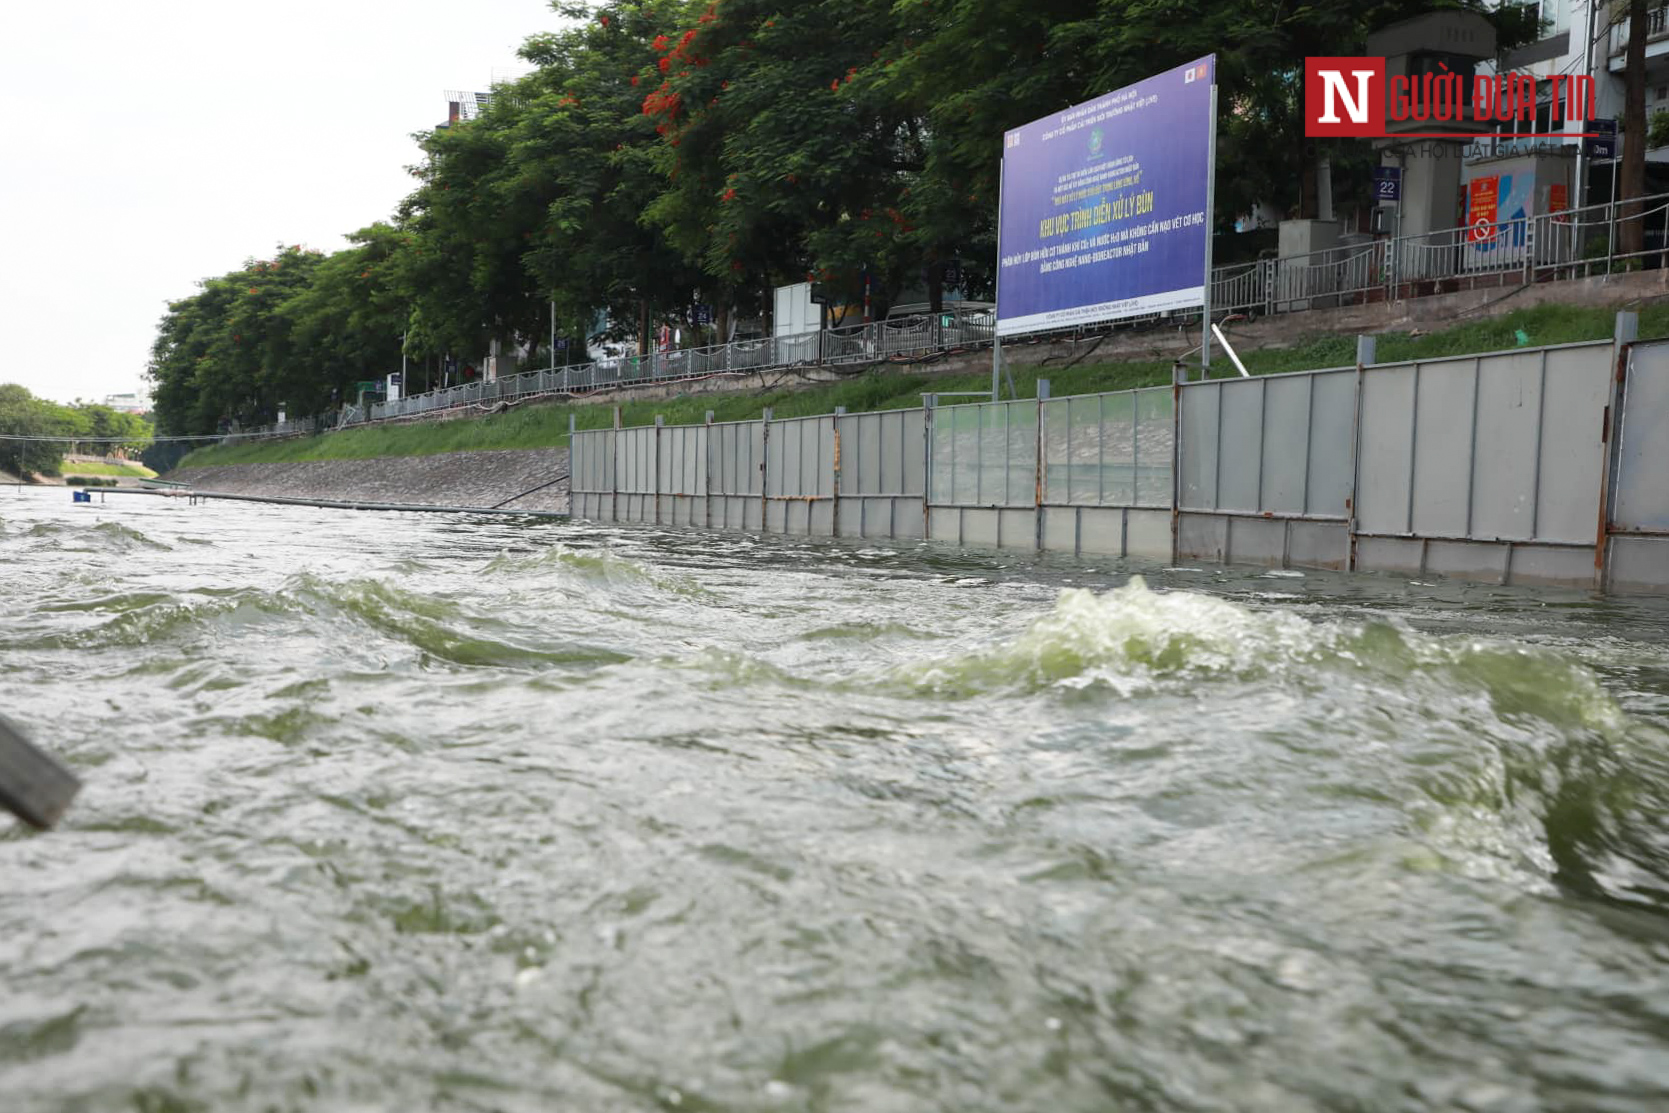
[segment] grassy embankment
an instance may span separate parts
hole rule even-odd
[[[180,467],[256,462],[375,458],[471,450],[565,447],[570,412],[581,429],[608,427],[612,420],[612,404],[539,404],[479,419],[364,428],[302,439],[203,448],[186,457]],[[840,405],[852,412],[920,406],[923,391],[986,390],[990,373],[938,376],[883,369],[841,382],[803,389],[779,388],[621,403],[624,425],[651,425],[658,414],[670,425],[701,422],[710,408],[718,421],[754,419],[768,405],[779,418],[828,413]],[[1611,337],[1615,313],[1611,309],[1544,305],[1421,335],[1388,332],[1378,337],[1377,359],[1384,362],[1497,350],[1515,347],[1520,329],[1535,346]],[[1020,397],[1034,397],[1036,378],[1049,378],[1055,397],[1169,383],[1172,366],[1166,361],[1084,363],[1073,367],[1011,367]],[[1325,335],[1305,339],[1291,347],[1244,353],[1244,362],[1253,374],[1264,374],[1348,365],[1355,359],[1355,336]],[[1640,308],[1641,337],[1669,336],[1669,301]]]
[[[65,460],[61,468],[61,474],[65,476],[104,476],[146,478],[154,477],[156,473],[149,468],[136,464],[111,464],[103,462],[90,462]]]

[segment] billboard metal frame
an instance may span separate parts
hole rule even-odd
[[[999,170],[998,257],[996,284],[1000,308],[1004,249],[1005,208],[1009,200],[1006,187],[1008,136],[1015,135],[1014,146],[1020,142],[1018,133],[1073,111],[1139,88],[1147,83],[1203,64],[1209,73],[1210,88],[1207,92],[1207,114],[1205,163],[1202,278],[1200,283],[1201,337],[1201,365],[1209,368],[1211,343],[1209,328],[1212,310],[1211,279],[1213,248],[1218,101],[1217,58],[1213,52],[1182,66],[1178,66],[1065,109],[1062,113],[1046,116],[1005,133],[1004,151]],[[993,345],[991,398],[999,398],[1002,366],[1001,345],[1004,335],[1019,336],[1046,330],[1041,326],[1006,329],[999,310]],[[1077,324],[1102,324],[1151,313],[1151,308],[1139,313],[1127,309],[1109,316],[1081,319]],[[1021,319],[1059,311],[1051,308],[1019,314]],[[1102,265],[1119,266],[1118,259],[1100,261]],[[1045,134],[1044,143],[1051,137]]]

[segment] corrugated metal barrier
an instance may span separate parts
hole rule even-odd
[[[1391,364],[1374,364],[1059,398],[1036,399],[775,420],[577,432],[573,439],[573,510],[575,517],[822,536],[927,538],[961,544],[1176,560],[1197,560],[1655,591],[1669,590],[1669,342],[1633,343],[1633,316],[1622,314],[1617,339]]]

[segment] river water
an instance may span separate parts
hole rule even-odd
[[[72,508],[67,491],[0,491],[0,708],[79,770],[87,785],[59,831],[39,836],[0,820],[0,1108],[6,1110],[229,1110],[1660,1110],[1669,1105],[1669,607],[1663,602],[1397,579],[1144,567],[1092,560],[515,520],[123,498]]]

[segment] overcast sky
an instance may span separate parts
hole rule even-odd
[[[346,234],[388,215],[415,184],[405,171],[420,155],[409,135],[445,120],[447,89],[485,89],[490,79],[526,72],[515,51],[526,36],[559,25],[545,0],[407,0],[400,4],[352,0],[294,0],[256,5],[227,0],[9,4],[0,39],[0,73],[5,77],[0,177],[0,382],[19,382],[38,395],[62,401],[144,390],[147,354],[167,302],[196,292],[196,283],[289,243],[335,251]]]

